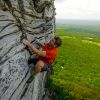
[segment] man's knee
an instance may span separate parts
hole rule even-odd
[[[44,66],[44,62],[43,61],[39,61],[36,63],[36,67],[37,66],[43,67]]]
[[[34,68],[35,73],[39,73],[43,67],[44,66],[44,62],[42,61],[38,61],[35,66],[35,70]]]

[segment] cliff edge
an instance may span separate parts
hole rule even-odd
[[[26,83],[26,82],[30,76],[30,69],[27,62],[30,56],[30,53],[21,42],[21,37],[27,38],[29,41],[33,41],[32,44],[38,46],[35,44],[35,40],[38,39],[42,41],[43,42],[48,42],[51,38],[53,34],[54,36],[55,30],[55,14],[54,1],[52,0],[0,0],[0,100],[43,100],[44,90],[45,83],[46,79],[46,72],[41,73],[36,76],[35,77],[33,81],[29,84]]]

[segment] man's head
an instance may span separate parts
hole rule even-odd
[[[57,46],[57,49],[60,45],[61,47],[62,41],[59,37],[54,36],[56,37],[52,38],[48,44],[49,47],[52,48],[56,48]]]

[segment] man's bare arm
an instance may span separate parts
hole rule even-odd
[[[24,39],[21,41],[30,48],[37,54],[40,56],[41,56],[45,57],[46,55],[46,51],[41,51],[39,50],[31,44],[28,40]]]

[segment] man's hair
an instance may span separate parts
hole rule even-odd
[[[55,36],[54,39],[55,37],[55,43],[57,46],[58,47],[62,45],[62,41],[60,37]]]

